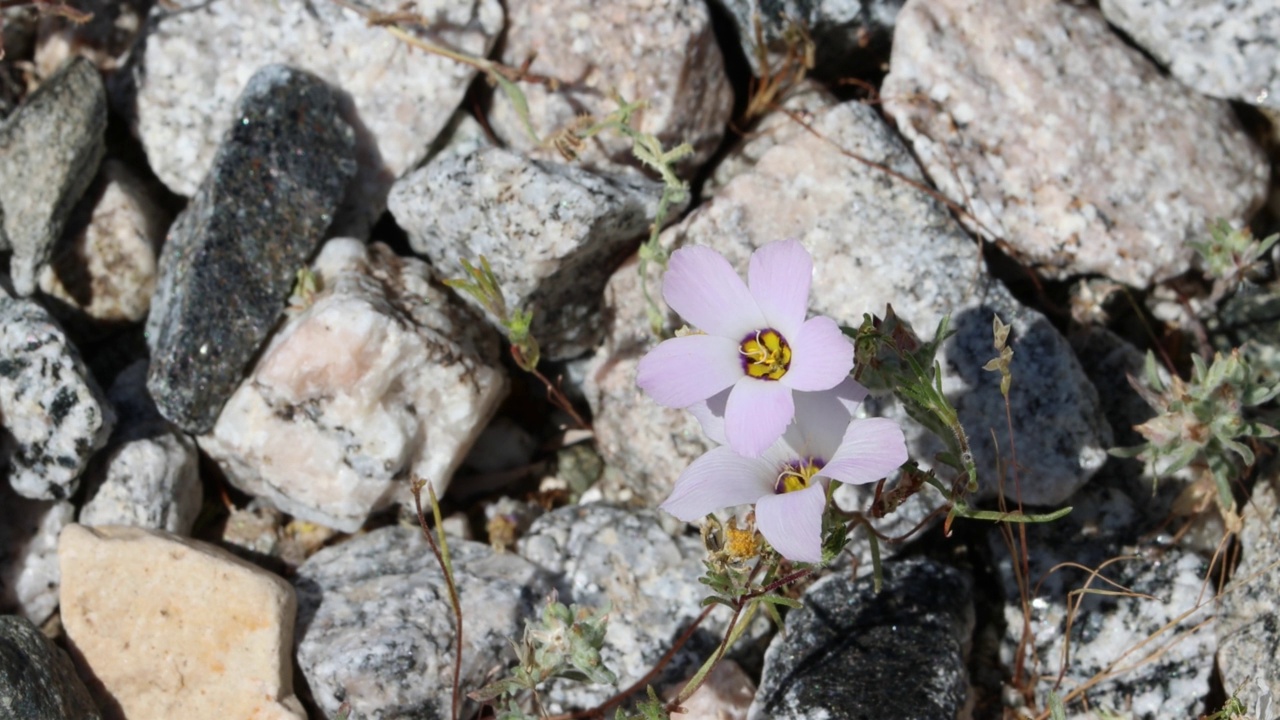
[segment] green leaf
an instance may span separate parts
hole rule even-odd
[[[1246,466],[1254,465],[1255,459],[1254,453],[1244,444],[1230,439],[1222,439],[1221,441],[1224,447],[1240,456],[1244,462]]]
[[[789,598],[772,594],[766,594],[758,597],[756,600],[774,605],[778,605],[785,606],[789,608],[799,608],[803,605],[799,601]]]
[[[535,144],[542,144],[531,121],[529,108],[526,97],[518,85],[511,81],[495,70],[490,70],[488,74],[502,90],[507,97],[521,121],[526,132]]]
[[[1150,349],[1147,353],[1144,364],[1144,373],[1147,384],[1152,390],[1158,393],[1163,392],[1165,388],[1160,376],[1159,370],[1154,353]]]
[[[1048,698],[1048,704],[1050,712],[1050,716],[1051,720],[1066,720],[1066,713],[1061,700],[1055,692],[1050,691]]]
[[[1164,475],[1170,474],[1178,471],[1189,465],[1195,458],[1199,452],[1199,447],[1192,445],[1181,447],[1168,466],[1159,471],[1159,474]]]
[[[1115,447],[1107,449],[1108,454],[1114,457],[1123,458],[1133,458],[1138,457],[1151,448],[1150,442],[1142,445],[1127,447]]]

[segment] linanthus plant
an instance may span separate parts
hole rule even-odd
[[[638,364],[637,384],[659,404],[689,410],[715,446],[683,471],[662,508],[683,521],[702,520],[707,572],[701,580],[711,591],[703,605],[724,604],[734,611],[721,645],[663,711],[672,712],[693,693],[761,607],[779,624],[778,606],[799,606],[783,589],[841,554],[857,527],[866,525],[877,588],[880,577],[877,537],[862,513],[845,513],[831,500],[839,483],[874,483],[902,468],[899,484],[883,494],[879,485],[870,515],[883,518],[928,484],[948,496],[950,508],[945,527],[957,516],[1009,522],[1045,522],[1065,515],[1071,508],[1044,515],[974,510],[965,505],[964,495],[976,486],[977,470],[956,411],[942,391],[936,351],[948,335],[946,319],[926,344],[888,307],[884,320],[867,315],[858,329],[841,327],[825,316],[805,319],[814,261],[798,241],[786,240],[762,246],[751,257],[745,284],[723,257],[706,247],[685,247],[672,252],[661,290],[668,306],[692,324],[658,345]],[[880,392],[893,393],[912,417],[943,438],[949,449],[935,458],[935,467],[955,471],[949,483],[909,461],[903,430],[890,419],[856,417],[859,404],[869,393],[859,378]],[[987,367],[1008,379],[1013,350],[1007,343],[1010,328],[995,318],[995,348],[999,354]],[[721,523],[714,512],[747,506],[752,510]]]
[[[1280,383],[1262,383],[1247,359],[1237,349],[1226,356],[1217,353],[1210,364],[1194,354],[1191,378],[1185,381],[1175,375],[1166,382],[1161,376],[1153,353],[1147,352],[1144,384],[1131,376],[1130,383],[1144,400],[1158,412],[1156,416],[1135,428],[1148,442],[1132,448],[1116,449],[1111,453],[1124,457],[1136,457],[1150,464],[1156,479],[1190,466],[1212,478],[1220,511],[1230,521],[1234,516],[1236,505],[1231,482],[1240,475],[1242,466],[1249,467],[1256,461],[1250,442],[1275,438],[1280,434],[1274,426],[1257,417],[1255,408],[1280,395]]]
[[[1136,447],[1112,449],[1112,455],[1138,458],[1147,463],[1156,479],[1190,467],[1199,482],[1213,484],[1217,505],[1229,528],[1239,528],[1232,483],[1255,463],[1255,447],[1262,441],[1275,442],[1277,417],[1260,407],[1280,394],[1280,384],[1265,361],[1256,365],[1246,348],[1234,348],[1229,354],[1216,353],[1210,362],[1195,354],[1189,379],[1185,380],[1175,375],[1165,380],[1152,352],[1147,354],[1142,381],[1130,375],[1129,382],[1157,415],[1134,428],[1148,441]],[[1280,234],[1257,240],[1248,229],[1235,229],[1223,219],[1211,226],[1209,240],[1189,243],[1199,252],[1206,274],[1214,281],[1208,304],[1213,305],[1248,281],[1263,263],[1267,254],[1280,239]]]
[[[764,246],[752,255],[746,284],[723,257],[707,247],[689,247],[674,251],[663,284],[663,296],[670,307],[699,329],[662,342],[639,362],[636,383],[661,405],[690,409],[712,441],[721,444],[693,462],[679,477],[673,494],[661,507],[682,520],[693,521],[726,507],[753,504],[756,527],[773,548],[790,561],[821,563],[823,517],[834,481],[858,484],[878,481],[908,460],[903,432],[894,422],[882,419],[855,419],[854,413],[867,391],[849,376],[854,366],[853,346],[830,317],[805,318],[813,267],[810,255],[798,241],[788,240]]]
[[[1262,240],[1256,240],[1248,228],[1235,229],[1225,220],[1219,219],[1210,229],[1210,239],[1203,241],[1189,241],[1190,245],[1198,252],[1208,275],[1213,278],[1214,284],[1209,299],[1209,303],[1215,303],[1258,269],[1271,249],[1280,239],[1280,234],[1274,234]]]
[[[891,502],[878,503],[872,514],[887,514],[928,483],[951,498],[950,520],[957,516],[1014,521],[1042,521],[1057,518],[1070,509],[1042,516],[971,510],[962,497],[976,485],[976,470],[959,417],[941,390],[940,369],[932,357],[948,333],[944,320],[932,342],[925,343],[889,309],[883,321],[867,316],[858,330],[842,328],[826,316],[805,319],[813,269],[812,257],[797,240],[783,240],[763,246],[752,255],[745,284],[724,258],[707,247],[684,247],[672,253],[662,292],[669,307],[695,326],[658,345],[638,363],[637,384],[659,404],[689,410],[715,446],[683,471],[662,509],[689,522],[723,509],[751,505],[746,530],[730,524],[731,544],[714,549],[720,571],[757,555],[767,559],[765,586],[777,576],[778,559],[811,565],[828,562],[843,550],[851,529],[849,519],[830,501],[838,484],[874,484],[907,464]],[[869,392],[857,378],[898,397],[910,415],[944,438],[950,449],[935,459],[958,472],[957,482],[949,484],[909,463],[904,433],[893,420],[857,417],[857,407]],[[1006,372],[1013,352],[1006,344],[1008,327],[996,321],[996,346],[1001,355],[989,368]],[[731,573],[720,572],[707,583],[739,598],[749,590],[733,587]],[[765,542],[745,541],[756,530]]]

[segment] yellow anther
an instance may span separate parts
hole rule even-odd
[[[809,458],[798,463],[786,466],[778,475],[775,482],[775,494],[781,494],[806,489],[811,485],[812,478],[823,466],[813,459]]]
[[[726,537],[724,549],[726,554],[735,560],[742,560],[756,556],[759,552],[759,543],[757,533],[750,523],[744,528],[738,528],[735,518],[730,518],[726,531]]]
[[[787,372],[791,358],[791,350],[788,344],[776,330],[766,329],[756,332],[741,343],[740,352],[746,360],[745,370],[750,377],[775,380],[779,379]]]

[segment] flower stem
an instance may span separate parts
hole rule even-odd
[[[415,478],[411,486],[417,519],[423,534],[442,570],[455,618],[456,632],[455,658],[452,682],[451,719],[458,720],[460,697],[460,680],[463,646],[463,621],[460,601],[455,582],[447,543],[444,532],[439,504],[432,485],[421,478]],[[430,532],[423,510],[421,500],[421,491],[424,485],[427,487],[433,515],[439,537],[439,545]]]

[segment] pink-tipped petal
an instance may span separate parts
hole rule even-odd
[[[663,281],[663,296],[667,304],[688,323],[707,333],[733,339],[737,343],[749,333],[766,327],[764,317],[742,279],[723,256],[708,247],[690,246],[676,250],[671,256]]]
[[[769,495],[758,500],[755,511],[756,526],[765,538],[783,557],[797,562],[816,563],[821,561],[822,517],[825,506],[825,489],[821,483],[815,483],[806,489],[778,495]]]
[[[763,496],[772,492],[774,479],[773,466],[763,460],[743,457],[734,452],[731,448],[722,446],[712,449],[691,463],[680,476],[671,495],[660,507],[681,520],[693,522],[714,511],[733,506],[753,503]]]
[[[748,285],[769,326],[777,330],[787,337],[798,332],[805,319],[814,263],[809,253],[798,240],[785,240],[767,244],[756,250],[750,260],[748,272]]]
[[[683,408],[710,397],[727,388],[744,376],[737,343],[726,338],[712,335],[689,335],[663,341],[640,360],[637,369],[636,383],[658,403],[667,407]]]
[[[780,381],[797,391],[814,392],[831,389],[843,381],[851,372],[854,362],[854,351],[852,343],[841,331],[834,321],[824,316],[816,316],[805,322],[796,337],[785,337],[791,345],[792,354],[791,365]]]
[[[758,457],[783,435],[784,431],[793,419],[794,409],[791,389],[778,382],[745,377],[735,384],[729,395],[725,411],[725,433],[729,444],[736,452],[749,457]]]
[[[724,416],[728,398],[731,388],[720,392],[704,401],[690,405],[687,409],[698,421],[705,435],[714,442],[720,445],[727,445]]]
[[[820,475],[851,484],[863,484],[877,481],[900,467],[908,458],[904,434],[896,422],[885,418],[857,419],[851,422],[836,453],[820,471]]]

